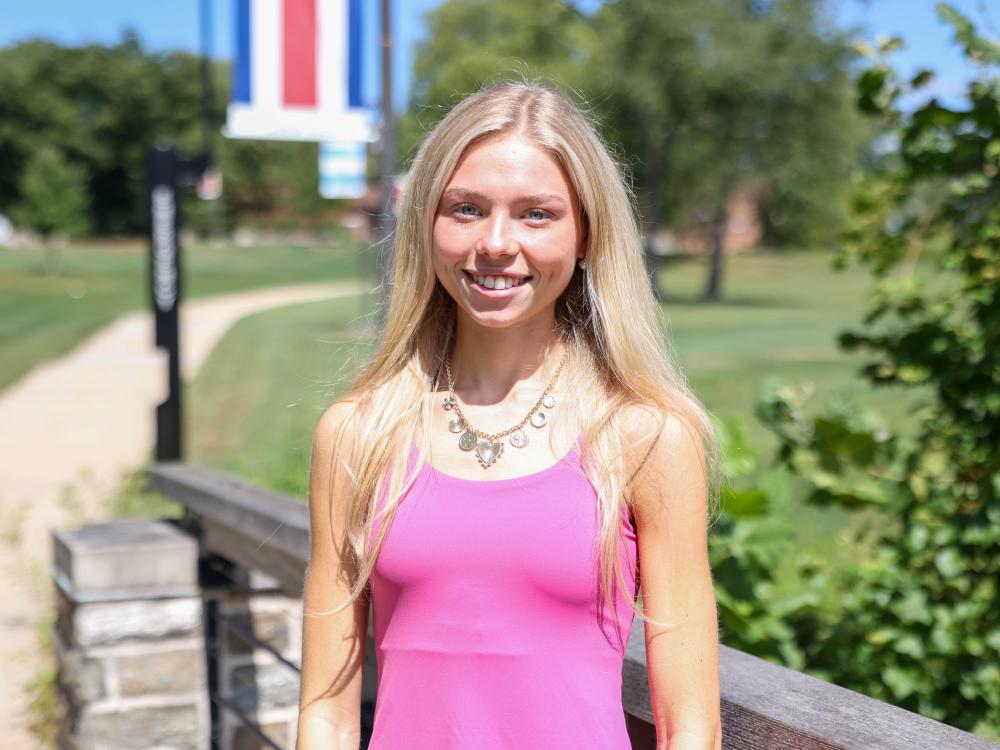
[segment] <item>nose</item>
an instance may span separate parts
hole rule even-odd
[[[510,217],[502,212],[494,211],[483,224],[483,232],[480,238],[477,250],[481,253],[488,255],[501,255],[516,252],[517,246],[513,223]]]

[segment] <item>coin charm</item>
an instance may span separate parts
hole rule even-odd
[[[546,424],[547,418],[546,414],[541,411],[537,411],[531,416],[530,421],[532,425],[537,428],[540,428]]]
[[[510,443],[513,447],[522,448],[526,446],[528,442],[527,434],[522,429],[518,429],[510,435]]]
[[[473,431],[465,431],[459,439],[459,447],[465,451],[471,451],[476,447],[477,441],[477,437]]]
[[[554,396],[551,394],[547,394],[542,398],[542,403],[544,407],[550,409],[554,407],[556,402]]]
[[[449,430],[453,433],[458,433],[462,432],[466,429],[466,425],[464,421],[461,417],[455,416],[449,422]]]

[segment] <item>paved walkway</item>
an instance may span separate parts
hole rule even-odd
[[[155,435],[154,408],[166,398],[166,359],[163,350],[154,349],[152,318],[149,312],[127,313],[64,356],[41,365],[0,394],[0,669],[0,748],[35,748],[27,729],[29,700],[28,683],[37,676],[43,662],[38,658],[40,623],[51,604],[51,530],[102,519],[105,501],[125,473],[144,464],[151,455]],[[240,318],[262,310],[357,293],[362,288],[354,282],[286,286],[184,301],[181,315],[182,377],[189,379],[197,371],[222,336]]]

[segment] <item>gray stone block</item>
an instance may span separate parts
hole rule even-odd
[[[299,687],[299,675],[282,662],[268,664],[248,664],[233,668],[230,673],[230,700],[245,712],[293,706],[298,705]]]
[[[103,699],[107,695],[103,664],[100,659],[88,657],[80,649],[68,646],[62,639],[56,637],[56,654],[59,682],[68,694],[67,698],[75,704],[88,703]]]
[[[117,673],[120,695],[127,696],[185,693],[195,693],[206,689],[205,655],[202,649],[188,648],[160,650],[145,654],[121,656],[116,658]]]
[[[163,596],[189,596],[198,594],[198,544],[194,538],[171,524],[161,521],[138,519],[128,519],[104,523],[89,524],[74,530],[55,531],[53,535],[54,577],[57,583],[76,602]]]
[[[227,629],[228,648],[230,655],[240,655],[252,653],[257,647],[241,637],[240,631],[248,631],[256,638],[283,655],[289,647],[289,636],[288,617],[284,612],[250,611],[237,614],[227,615],[225,620],[235,626]]]
[[[129,641],[143,641],[198,636],[202,631],[202,606],[200,598],[149,600],[92,603],[78,605],[73,608],[72,619],[75,642],[83,646],[107,645]]]
[[[83,711],[79,717],[75,733],[76,745],[81,750],[142,750],[154,748],[158,750],[199,750],[198,729],[198,713],[195,705],[164,705],[109,711]]]

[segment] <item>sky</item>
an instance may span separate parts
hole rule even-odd
[[[199,0],[35,0],[25,3],[9,1],[0,3],[0,47],[36,36],[70,45],[117,42],[126,28],[134,29],[145,48],[158,51],[181,48],[199,50]],[[827,0],[835,23],[845,28],[859,27],[859,37],[870,41],[879,36],[902,36],[907,46],[892,59],[904,74],[931,67],[938,75],[928,91],[953,105],[971,73],[951,39],[950,30],[938,20],[934,10],[935,0]],[[441,0],[393,0],[394,71],[393,101],[398,111],[406,107],[416,46],[425,33],[424,13],[440,4]],[[370,40],[364,66],[364,89],[366,102],[376,107],[379,99],[378,40],[378,0],[366,0],[365,30]],[[953,5],[972,19],[993,38],[1000,38],[1000,0],[950,0]],[[232,45],[232,0],[213,0],[212,54],[217,57],[230,57]],[[586,11],[598,5],[600,0],[581,0],[577,3]]]

